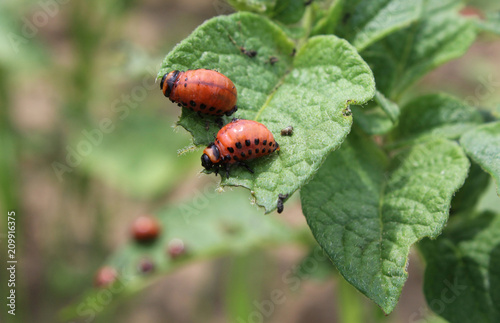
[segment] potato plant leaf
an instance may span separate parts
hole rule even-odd
[[[500,322],[500,269],[500,215],[486,212],[471,219],[467,217],[461,218],[459,223],[452,223],[436,241],[425,239],[419,245],[427,264],[424,282],[424,294],[431,309],[452,323],[485,322]]]
[[[304,0],[228,0],[229,4],[238,10],[248,11],[265,15],[270,18],[285,24],[292,24],[298,22],[304,14],[306,6]]]
[[[178,134],[163,120],[154,115],[136,114],[122,119],[118,118],[112,123],[113,131],[109,133],[98,132],[94,129],[85,130],[84,135],[80,134],[71,141],[69,147],[77,147],[84,140],[89,140],[93,145],[92,153],[82,159],[81,168],[85,171],[99,177],[105,183],[136,198],[146,198],[157,197],[169,190],[177,183],[183,179],[185,172],[194,171],[199,163],[198,159],[190,155],[177,156],[177,151],[190,143],[186,135]]]
[[[389,100],[381,93],[377,91],[374,99],[365,106],[352,106],[351,108],[353,115],[354,124],[359,126],[366,134],[375,135],[385,134],[392,130],[396,126],[399,121],[400,108],[397,104]]]
[[[482,170],[480,166],[476,163],[472,162],[468,176],[464,184],[455,195],[453,198],[451,206],[450,214],[464,213],[469,213],[473,211],[482,197],[489,187],[490,182],[490,178],[489,174]]]
[[[473,128],[477,125],[483,122],[481,115],[477,109],[467,105],[462,101],[456,98],[446,94],[429,94],[414,99],[405,105],[402,110],[399,126],[395,130],[393,134],[394,138],[399,142],[417,142],[438,137],[442,137],[450,139],[458,139],[465,132]]]
[[[386,313],[390,313],[395,307],[407,277],[408,255],[411,245],[426,236],[435,237],[439,235],[448,218],[450,203],[453,193],[464,183],[470,163],[462,150],[456,143],[443,139],[417,145],[396,155],[391,162],[380,149],[369,139],[353,133],[348,138],[339,151],[332,153],[313,179],[301,189],[302,208],[308,223],[318,243],[325,250],[344,278],[381,307]]]
[[[500,197],[500,122],[493,123],[482,125],[464,134],[460,139],[460,143],[469,156],[494,178],[497,186],[497,193]]]
[[[324,14],[324,16],[321,16],[315,24],[311,32],[311,35],[329,34],[333,34],[339,22],[342,17],[343,8],[344,6],[345,0],[335,0]]]
[[[259,216],[258,209],[248,203],[248,198],[241,192],[232,191],[222,194],[216,193],[213,186],[209,186],[193,196],[192,200],[185,203],[170,206],[153,214],[161,224],[161,231],[157,239],[151,242],[139,243],[131,239],[107,260],[104,265],[114,267],[118,273],[119,288],[110,287],[115,300],[122,296],[132,294],[142,290],[158,279],[187,263],[197,260],[212,258],[223,255],[230,255],[269,246],[287,243],[301,239],[302,231],[298,230],[293,231],[275,218]],[[63,310],[61,315],[66,321],[78,316],[86,309],[95,297],[103,293],[102,289],[89,291],[79,302]],[[150,262],[149,271],[145,272],[141,271],[141,264],[145,261]],[[176,250],[175,257],[171,257],[172,250]]]
[[[170,52],[163,63],[159,76],[174,69],[182,70],[200,68],[218,69],[235,83],[238,93],[238,110],[235,116],[262,122],[273,134],[281,148],[280,152],[248,162],[255,174],[234,166],[230,178],[223,178],[222,185],[243,186],[251,190],[258,204],[270,212],[275,209],[279,194],[292,194],[311,178],[331,151],[339,147],[349,132],[353,118],[345,112],[349,103],[365,103],[374,96],[375,88],[373,76],[369,68],[349,43],[334,36],[318,36],[310,39],[292,56],[294,45],[279,27],[266,18],[249,13],[239,13],[229,16],[217,17],[206,22]],[[206,119],[202,119],[195,113],[184,110],[178,123],[192,133],[195,145],[206,145],[213,141],[216,128],[205,129]],[[247,57],[233,41],[246,48],[259,51],[256,57]],[[280,130],[290,125],[294,127],[293,136],[280,137]],[[269,62],[271,55],[279,59],[274,65]]]
[[[374,72],[377,83],[377,89],[390,99],[398,98],[400,94],[421,77],[438,66],[455,58],[462,56],[473,42],[476,36],[476,29],[471,20],[463,18],[453,9],[458,5],[456,0],[453,4],[441,3],[442,1],[433,2],[429,1],[424,9],[423,17],[415,24],[405,29],[398,31],[375,43],[363,51],[362,55]]]
[[[421,13],[423,0],[410,1],[402,0],[357,0],[353,1],[346,1],[340,22],[336,28],[336,34],[348,40],[360,51],[361,51],[371,44],[397,30],[407,26],[418,19]]]
[[[479,19],[475,20],[476,25],[480,31],[483,31],[493,33],[497,35],[500,35],[500,11],[489,13],[488,13],[483,21]]]
[[[228,3],[236,9],[238,10],[251,11],[257,13],[263,14],[267,12],[271,12],[274,7],[275,7],[278,0],[227,0]]]

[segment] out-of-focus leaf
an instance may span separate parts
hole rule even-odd
[[[453,198],[451,206],[451,213],[472,212],[485,191],[488,189],[490,178],[489,174],[483,171],[479,165],[473,162],[470,169],[468,176],[464,184],[456,194]]]
[[[118,273],[118,284],[120,289],[111,286],[109,290],[117,300],[119,295],[131,294],[141,290],[153,283],[154,278],[158,278],[191,261],[231,254],[237,254],[261,247],[289,243],[300,237],[300,233],[293,231],[275,218],[262,215],[255,206],[250,205],[246,196],[240,192],[233,191],[222,194],[215,192],[214,187],[206,187],[201,194],[195,195],[191,201],[160,210],[154,214],[161,224],[161,232],[155,241],[148,243],[140,243],[131,241],[125,245],[108,260],[105,265],[115,268]],[[97,290],[88,293],[81,301],[63,311],[62,316],[68,320],[78,315],[88,307],[89,301],[96,297],[102,290]],[[146,259],[153,267],[152,272],[145,273],[141,272],[139,264]],[[173,245],[178,251],[176,258],[168,255]]]
[[[422,9],[423,0],[408,1],[406,0],[351,0],[344,3],[341,21],[337,26],[335,30],[337,35],[348,40],[360,51],[377,41],[397,30],[409,25],[420,17]],[[335,22],[338,15],[333,15],[331,19]]]
[[[285,24],[290,24],[298,22],[304,14],[305,10],[305,1],[301,0],[227,0],[235,9],[243,11],[248,11],[265,15],[275,20]]]
[[[487,124],[478,127],[464,134],[460,139],[460,143],[469,156],[494,178],[497,186],[497,193],[500,197],[500,122],[493,123]]]
[[[447,94],[431,94],[415,98],[403,107],[399,125],[395,130],[393,136],[399,143],[408,143],[425,141],[440,137],[451,139],[457,139],[465,132],[483,122],[481,115],[477,109],[469,106],[460,100]]]
[[[389,100],[381,93],[377,91],[374,99],[365,106],[352,106],[354,124],[360,126],[363,131],[371,135],[378,135],[387,133],[395,127],[399,120],[399,115],[400,113],[399,106],[395,103]]]
[[[496,12],[486,14],[486,19],[484,20],[479,19],[475,20],[476,25],[480,31],[484,31],[493,33],[497,35],[500,35],[500,11]]]
[[[91,174],[95,175],[110,185],[124,192],[140,198],[150,198],[155,197],[169,189],[180,180],[185,177],[185,173],[189,170],[196,172],[196,165],[199,165],[199,156],[192,154],[185,154],[178,157],[177,151],[188,144],[189,140],[186,135],[175,132],[171,125],[171,119],[156,116],[140,114],[131,114],[125,120],[115,119],[112,123],[113,130],[109,133],[104,133],[97,128],[84,130],[79,136],[73,139],[69,146],[77,151],[84,142],[90,143],[91,150],[88,156],[82,158],[82,167]]]
[[[472,219],[468,218],[461,218],[459,222],[451,224],[436,241],[426,239],[419,244],[428,265],[425,272],[424,291],[427,301],[431,309],[452,323],[500,322],[500,309],[498,305],[500,300],[500,215],[486,212]]]
[[[446,62],[463,55],[475,39],[476,35],[476,29],[470,20],[462,17],[457,12],[459,1],[427,1],[422,18],[415,24],[405,29],[398,31],[375,43],[363,51],[362,55],[374,72],[377,84],[377,89],[390,99],[396,98],[412,84],[428,72]]]

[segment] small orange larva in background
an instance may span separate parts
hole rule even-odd
[[[118,275],[117,271],[112,267],[108,266],[104,266],[99,269],[96,273],[94,279],[94,286],[100,288],[104,288],[110,286],[116,279]]]
[[[139,242],[146,242],[151,241],[156,239],[159,234],[161,229],[159,223],[157,219],[151,216],[144,215],[137,218],[132,224],[131,228],[131,232],[135,240]]]
[[[178,105],[197,112],[216,116],[229,115],[233,114],[237,109],[236,105],[237,99],[237,91],[232,81],[224,75],[216,71],[204,69],[181,71],[176,70],[164,75],[161,81],[160,86],[165,96],[169,98],[172,102],[178,103]]]
[[[217,174],[221,166],[225,165],[227,178],[229,176],[229,170],[232,165],[237,164],[244,166],[251,172],[253,172],[243,161],[260,157],[271,153],[279,149],[279,144],[275,141],[272,133],[262,124],[256,121],[239,119],[234,119],[218,131],[215,142],[211,144],[205,149],[201,158],[202,165],[207,170],[214,170]]]

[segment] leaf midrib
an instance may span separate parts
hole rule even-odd
[[[265,110],[276,93],[281,86],[284,82],[287,75],[290,73],[291,69],[287,70],[286,70],[279,80],[276,85],[273,89],[268,95],[266,100],[255,116],[253,120],[258,121],[260,116],[264,110]]]

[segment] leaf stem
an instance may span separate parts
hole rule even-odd
[[[304,36],[299,39],[298,44],[298,49],[299,49],[306,43],[310,36],[312,30],[312,26],[315,19],[315,13],[313,10],[312,6],[308,6],[306,9],[304,16],[302,20],[302,27],[303,27],[305,31]]]
[[[338,294],[339,316],[339,322],[360,323],[365,322],[363,312],[363,306],[361,297],[361,294],[343,278],[339,276],[338,283]]]

